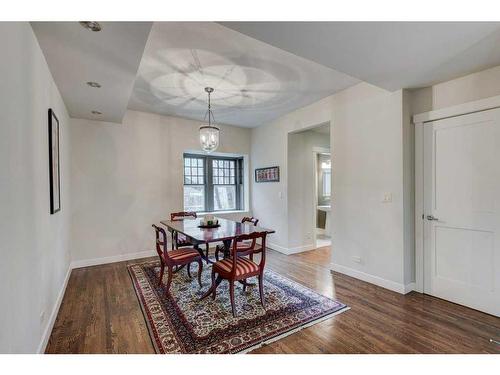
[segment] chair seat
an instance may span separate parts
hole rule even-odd
[[[257,264],[250,260],[242,257],[237,259],[236,266],[236,276],[238,277],[247,274],[258,272],[259,268]],[[221,271],[227,273],[232,272],[233,262],[232,258],[228,258],[217,262],[213,265],[216,271]]]
[[[195,258],[200,256],[199,252],[196,250],[192,248],[182,248],[184,249],[179,249],[173,250],[168,252],[168,254],[172,260],[177,261],[183,261],[191,258]]]

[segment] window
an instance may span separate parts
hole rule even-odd
[[[236,210],[242,209],[243,193],[243,158],[238,158],[184,154],[184,209],[187,211],[206,212]]]
[[[184,157],[184,206],[186,211],[205,211],[205,161],[203,158],[191,157]]]

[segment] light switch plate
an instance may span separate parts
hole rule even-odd
[[[352,256],[352,258],[353,262],[357,263],[361,263],[362,261],[361,257],[357,256]]]
[[[383,197],[383,198],[382,202],[384,203],[388,203],[392,202],[392,193],[385,193]]]

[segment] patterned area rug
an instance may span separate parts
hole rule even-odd
[[[210,296],[203,300],[198,299],[211,285],[210,277],[211,271],[210,266],[204,265],[202,278],[203,288],[199,288],[196,275],[197,265],[192,267],[192,280],[188,277],[186,271],[182,270],[174,275],[169,296],[165,295],[164,284],[158,287],[159,261],[150,261],[127,266],[146,320],[152,341],[157,353],[232,353],[245,352],[309,326],[348,309],[344,304],[321,295],[268,269],[265,272],[265,288],[266,310],[261,307],[257,286],[251,287],[244,293],[240,284],[236,284],[235,298],[238,317],[232,317],[227,280],[223,281],[218,288],[215,302]]]

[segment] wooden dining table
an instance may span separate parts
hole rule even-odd
[[[192,218],[185,218],[181,220],[162,220],[160,223],[166,226],[169,232],[177,232],[182,234],[189,238],[193,246],[207,263],[213,263],[200,247],[203,244],[209,244],[215,242],[222,242],[224,246],[224,257],[228,257],[230,253],[230,247],[233,240],[238,236],[244,234],[250,234],[256,232],[266,232],[270,234],[276,231],[256,226],[250,223],[243,223],[227,219],[216,217],[218,221],[219,226],[214,228],[200,228],[200,218],[190,219]],[[222,280],[219,275],[214,284],[208,291],[204,293],[201,299],[205,298],[212,293],[213,288],[217,286]],[[255,284],[249,283],[245,280],[239,280],[240,283],[246,286],[252,286]]]
[[[190,242],[194,244],[194,248],[199,252],[203,259],[209,263],[213,263],[203,252],[199,245],[208,244],[216,242],[222,242],[224,246],[224,253],[226,257],[230,252],[230,247],[234,238],[240,235],[249,234],[256,232],[266,232],[269,234],[276,232],[273,230],[264,228],[248,223],[243,223],[227,219],[216,217],[218,221],[219,226],[214,228],[200,228],[200,219],[185,218],[182,220],[163,220],[159,222],[168,228],[168,232],[178,232],[189,238]]]

